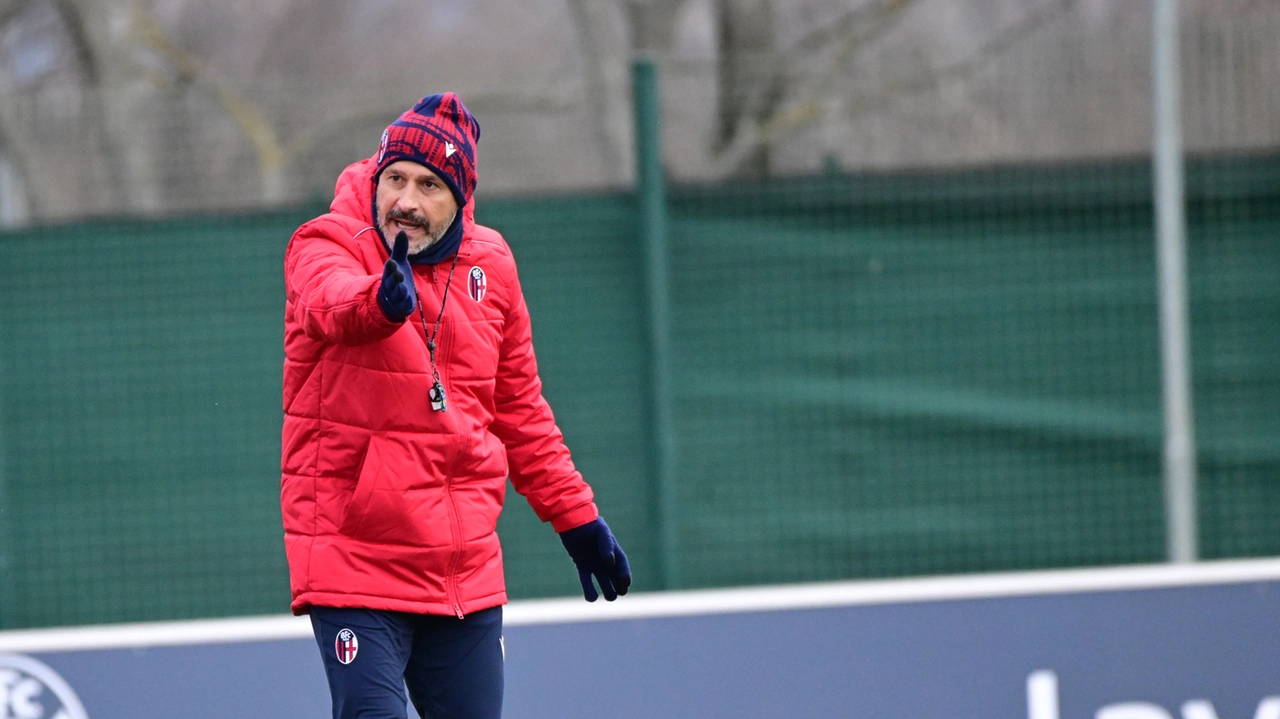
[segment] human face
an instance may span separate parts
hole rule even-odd
[[[457,202],[447,184],[433,171],[413,161],[401,160],[391,164],[382,171],[376,189],[376,222],[388,242],[392,242],[399,232],[404,231],[409,239],[409,253],[415,254],[424,250],[440,239],[451,224],[458,209]]]

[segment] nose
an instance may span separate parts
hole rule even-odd
[[[422,214],[422,197],[418,190],[410,184],[399,191],[395,199],[395,207],[406,212],[419,215]]]
[[[412,188],[407,186],[397,190],[394,196],[394,201],[393,206],[399,208],[403,207],[408,203],[411,196]]]

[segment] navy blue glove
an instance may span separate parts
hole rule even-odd
[[[390,259],[386,263],[377,296],[378,303],[384,315],[393,322],[399,322],[410,316],[416,307],[416,296],[412,270],[408,262],[408,239],[406,233],[402,231],[396,235]]]
[[[562,542],[577,567],[585,599],[593,603],[599,596],[592,581],[593,575],[600,586],[600,591],[607,601],[614,601],[618,596],[626,594],[631,582],[631,574],[626,557],[602,517],[591,522],[558,534]]]

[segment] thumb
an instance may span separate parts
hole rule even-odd
[[[396,236],[392,250],[391,257],[398,265],[407,262],[408,254],[408,240],[407,235],[404,231],[400,231]]]

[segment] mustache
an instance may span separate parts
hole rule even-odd
[[[426,231],[430,232],[430,223],[425,217],[399,209],[394,209],[389,211],[386,218],[387,222],[398,221],[415,224],[419,226]]]

